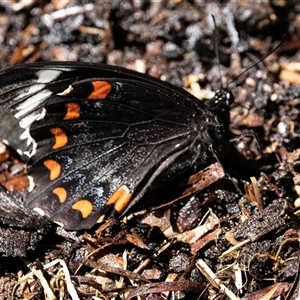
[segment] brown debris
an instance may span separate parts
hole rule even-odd
[[[259,239],[263,236],[279,228],[283,228],[288,225],[288,216],[285,212],[286,208],[288,210],[286,201],[281,199],[274,202],[263,210],[256,213],[235,228],[234,231],[234,237],[237,239],[249,239],[253,242]]]

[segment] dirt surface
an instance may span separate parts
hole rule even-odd
[[[0,2],[0,68],[37,61],[80,61],[112,64],[143,72],[187,89],[201,100],[222,87],[228,87],[236,98],[232,105],[230,130],[232,135],[227,152],[220,158],[222,165],[214,164],[190,179],[185,196],[173,204],[151,211],[151,209],[180,197],[187,187],[180,182],[178,190],[171,186],[166,186],[146,195],[134,209],[136,215],[126,220],[111,220],[86,232],[65,232],[54,226],[42,224],[38,230],[17,229],[1,226],[1,252],[5,254],[0,259],[0,299],[128,299],[140,296],[144,299],[261,299],[268,294],[268,299],[299,299],[299,232],[298,209],[300,197],[300,6],[296,0],[268,1],[228,1],[214,2],[188,1],[6,1]],[[259,63],[254,65],[282,41],[280,47]],[[10,199],[1,199],[1,207],[10,203]],[[252,65],[246,73],[238,75]],[[215,17],[216,27],[211,16]]]

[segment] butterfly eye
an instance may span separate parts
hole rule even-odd
[[[226,94],[226,98],[229,104],[232,104],[234,101],[234,97],[232,93],[233,92],[227,91]]]

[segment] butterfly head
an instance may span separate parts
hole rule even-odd
[[[217,90],[214,97],[212,101],[217,105],[223,103],[221,104],[229,105],[233,103],[234,102],[234,98],[233,93],[226,89],[219,89],[221,90]]]

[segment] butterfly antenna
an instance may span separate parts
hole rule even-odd
[[[285,36],[284,34],[281,40],[278,45],[266,54],[265,56],[255,63],[247,68],[241,73],[232,79],[227,85],[226,89],[228,89],[229,85],[230,85],[247,72],[252,68],[256,66],[263,61],[269,56],[277,50],[282,44],[284,40]]]

